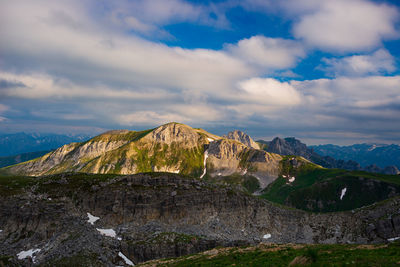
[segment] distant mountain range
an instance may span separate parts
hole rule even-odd
[[[315,152],[323,156],[329,156],[334,158],[347,161],[350,160],[358,162],[362,167],[366,167],[369,165],[376,165],[381,168],[384,168],[389,165],[394,165],[398,168],[400,168],[400,146],[393,144],[389,145],[381,144],[357,144],[349,146],[340,146],[328,144],[326,145],[310,146]]]
[[[46,151],[29,152],[11,156],[0,157],[0,168],[16,164],[30,160],[36,158],[40,157],[50,152],[50,150],[44,150]]]
[[[12,134],[0,134],[0,157],[17,155],[23,153],[43,151],[47,151],[55,149],[65,144],[75,142],[81,142],[90,138],[90,136],[86,135],[78,135],[74,136],[55,134],[24,133],[16,133]]]
[[[297,139],[293,137],[283,138],[276,137],[271,141],[258,140],[258,142],[265,151],[282,155],[294,155],[301,156],[309,160],[326,168],[333,168],[357,171],[359,170],[377,173],[392,174],[399,174],[400,162],[400,146],[396,145],[376,145],[358,144],[344,147],[333,145],[308,146]]]

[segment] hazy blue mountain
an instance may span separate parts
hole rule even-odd
[[[393,144],[389,145],[375,144],[358,144],[347,146],[340,146],[328,144],[326,145],[310,146],[315,152],[323,156],[330,156],[336,159],[357,161],[362,167],[366,167],[370,165],[375,165],[381,168],[384,168],[389,165],[393,165],[400,169],[400,146]]]
[[[0,134],[0,156],[10,156],[30,152],[45,151],[52,150],[66,144],[73,142],[81,142],[85,140],[89,139],[89,136],[81,135],[72,136],[56,134],[49,134],[27,133],[16,133],[12,134]]]
[[[16,155],[1,157],[0,158],[0,168],[16,164],[23,162],[28,161],[32,159],[40,157],[46,154],[52,150],[44,150],[46,151],[29,152]]]
[[[277,137],[270,141],[257,140],[257,141],[265,151],[282,155],[294,155],[301,156],[309,160],[326,168],[332,168],[349,170],[354,171],[362,170],[375,173],[381,173],[394,175],[400,173],[400,147],[397,145],[383,145],[371,144],[373,145],[361,144],[344,147],[332,145],[308,146],[294,137],[282,138]]]

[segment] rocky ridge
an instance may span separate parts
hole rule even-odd
[[[256,176],[263,188],[279,176],[279,163],[281,156],[257,149],[258,145],[249,136],[242,132],[236,131],[228,134],[228,138],[223,138],[209,133],[201,129],[195,129],[183,124],[175,123],[169,123],[153,129],[137,132],[123,130],[107,132],[82,143],[72,143],[64,146],[37,159],[16,165],[7,167],[0,170],[3,174],[16,175],[29,175],[33,176],[53,174],[65,172],[74,172],[112,174],[133,174],[143,172],[167,172],[187,174],[197,177],[210,176],[215,177],[235,174]]]
[[[234,130],[236,131],[229,132],[226,136],[222,136],[225,138],[238,141],[247,146],[256,149],[260,149],[260,147],[250,136],[243,132],[238,130]]]

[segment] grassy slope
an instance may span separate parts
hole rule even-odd
[[[185,266],[200,266],[204,267],[225,266],[310,266],[398,266],[400,263],[400,245],[399,242],[387,245],[293,245],[289,244],[285,245],[260,245],[256,247],[232,248],[222,248],[182,257],[174,259],[168,259],[153,261],[137,265],[140,266],[172,266],[176,267]],[[295,265],[290,265],[296,261],[301,264]]]
[[[288,204],[297,208],[307,210],[320,212],[333,211],[348,210],[368,205],[386,199],[391,193],[391,188],[396,188],[400,191],[400,176],[386,175],[363,172],[353,172],[344,170],[334,169],[313,168],[312,166],[307,166],[296,170],[292,169],[284,169],[287,167],[283,160],[282,169],[283,174],[297,177],[293,183],[287,184],[287,180],[281,176],[264,190],[262,197],[276,203],[284,204]],[[342,200],[339,199],[341,190],[346,187],[347,189],[346,193]],[[318,201],[324,204],[318,208]],[[372,189],[368,189],[368,183],[370,187],[373,185]],[[375,181],[382,181],[380,183]]]

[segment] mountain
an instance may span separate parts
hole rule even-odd
[[[136,264],[153,259],[181,256],[223,246],[241,246],[238,251],[249,245],[256,245],[260,243],[344,244],[349,243],[365,244],[372,243],[386,243],[400,235],[400,198],[396,197],[367,207],[345,212],[325,213],[313,213],[284,207],[237,190],[233,187],[211,184],[202,180],[171,173],[148,173],[134,175],[62,174],[40,177],[0,177],[0,265],[11,266],[127,266],[126,259]],[[287,254],[281,254],[279,258],[287,260]]]
[[[351,160],[359,162],[362,167],[366,167],[374,164],[383,169],[387,166],[391,165],[395,166],[400,170],[400,146],[394,144],[390,145],[370,144],[357,144],[349,146],[340,146],[328,144],[327,145],[310,146],[315,152],[323,156],[328,156],[332,157],[336,159],[346,160]]]
[[[256,149],[249,136],[237,131],[222,137],[179,123],[169,123],[155,128],[142,131],[119,130],[106,132],[87,141],[67,144],[38,158],[0,169],[0,265],[11,266],[125,266],[159,258],[167,258],[191,254],[221,246],[248,246],[266,242],[281,243],[320,243],[329,244],[356,243],[363,244],[391,242],[400,236],[400,181],[398,175],[386,175],[336,169],[326,169],[312,162],[316,160],[339,162],[329,157],[322,157],[294,138],[257,143],[264,149]],[[303,156],[271,154],[268,149],[284,154],[298,153]]]
[[[360,163],[356,162],[357,158],[356,156],[350,158],[338,159],[332,156],[328,152],[332,145],[327,145],[321,150],[325,152],[321,155],[319,149],[315,150],[315,146],[308,146],[297,139],[290,137],[282,139],[282,138],[277,137],[270,141],[257,140],[257,141],[265,151],[282,155],[292,155],[301,156],[309,160],[326,168],[333,168],[351,170],[355,171],[362,170],[370,172],[387,174],[391,175],[395,175],[400,173],[399,169],[394,165],[386,166],[384,169],[372,164],[363,168]],[[381,162],[380,156],[377,156],[376,160]],[[392,147],[391,151],[395,151],[392,144]],[[389,163],[396,162],[392,159]]]
[[[249,147],[256,149],[260,149],[260,147],[250,136],[243,132],[238,130],[234,130],[236,131],[229,132],[226,136],[222,136],[225,138],[238,141]]]
[[[80,142],[85,140],[89,138],[89,136],[82,135],[72,136],[53,134],[42,134],[34,133],[30,134],[24,133],[17,133],[13,134],[0,134],[0,156],[10,156],[30,152],[35,152],[39,151],[52,150],[66,144],[73,142]]]
[[[39,158],[23,163],[1,169],[2,174],[17,175],[29,175],[33,176],[54,174],[65,172],[99,173],[106,174],[133,174],[143,172],[171,172],[205,178],[230,176],[236,174],[254,177],[262,188],[277,178],[279,174],[279,162],[283,158],[279,155],[270,153],[250,147],[238,141],[217,136],[200,129],[194,129],[186,125],[177,123],[169,123],[156,128],[138,132],[125,130],[109,131],[84,142],[67,144]],[[252,139],[242,134],[236,136],[244,138],[251,144]]]
[[[0,168],[3,167],[4,167],[17,164],[23,162],[28,161],[32,159],[40,157],[50,152],[51,151],[38,151],[36,152],[29,152],[11,156],[1,157],[0,158]]]

